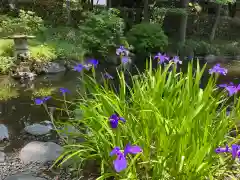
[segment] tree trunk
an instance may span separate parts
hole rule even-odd
[[[94,3],[93,0],[91,0],[90,3],[91,4],[90,7],[92,11],[94,7]]]
[[[112,8],[112,0],[107,0],[107,6],[108,8]]]
[[[222,5],[221,4],[217,4],[216,18],[213,26],[212,29],[210,36],[210,42],[212,42],[214,40],[216,32],[219,22],[220,18],[220,14]]]
[[[141,1],[139,0],[137,0],[134,7],[136,8],[135,23],[138,24],[142,21],[142,12]]]
[[[235,17],[236,13],[236,7],[237,3],[236,2],[234,3],[228,3],[229,16],[233,18]]]
[[[149,1],[148,0],[144,0],[144,22],[149,22]]]
[[[182,14],[181,16],[179,32],[179,38],[180,44],[182,47],[185,43],[186,35],[187,22],[188,18],[187,9],[189,1],[190,0],[181,0],[181,7],[184,11],[185,10],[186,13]]]
[[[69,27],[72,23],[71,10],[70,4],[70,0],[66,0],[66,4],[67,14],[67,25],[69,25]]]

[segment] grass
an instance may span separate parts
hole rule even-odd
[[[10,99],[15,98],[19,96],[18,91],[17,92],[16,88],[8,86],[3,86],[2,88],[1,86],[0,93],[0,101],[6,101]]]
[[[43,88],[37,89],[33,91],[33,97],[38,97],[47,96],[51,96],[56,89],[54,89],[56,88],[47,87]]]
[[[73,125],[80,129],[84,127],[88,128],[88,134],[79,134],[79,137],[85,137],[85,142],[81,143],[69,144],[65,146],[65,153],[59,159],[65,156],[65,160],[73,158],[84,167],[89,161],[94,160],[99,170],[99,175],[98,180],[113,177],[116,179],[157,179],[170,180],[221,179],[227,175],[229,169],[225,169],[224,163],[227,164],[223,157],[220,162],[214,150],[226,141],[225,136],[233,124],[234,119],[239,117],[239,108],[240,104],[235,97],[233,113],[229,116],[226,115],[226,111],[228,98],[226,92],[220,91],[216,88],[216,79],[213,75],[209,80],[205,89],[201,89],[199,86],[205,67],[201,70],[198,64],[195,76],[193,76],[192,64],[189,64],[187,73],[176,72],[176,68],[169,72],[169,65],[166,69],[158,68],[155,72],[151,69],[151,62],[145,73],[132,77],[132,88],[128,87],[124,79],[123,73],[119,73],[120,83],[120,90],[118,94],[106,83],[104,87],[98,85],[94,79],[87,78],[85,85],[87,90],[92,96],[80,100],[77,109],[83,111],[83,118],[77,118]],[[143,153],[133,156],[128,156],[128,168],[119,173],[115,173],[112,163],[114,159],[108,155],[114,147],[118,146],[123,149],[127,143],[139,146],[143,148]],[[126,119],[126,123],[120,123],[117,129],[110,129],[108,118],[115,112]],[[238,117],[232,117],[236,113]],[[218,172],[224,169],[224,173]],[[130,95],[126,94],[130,91]]]

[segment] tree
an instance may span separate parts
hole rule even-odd
[[[217,8],[216,12],[216,16],[214,24],[212,28],[212,29],[209,39],[211,43],[215,38],[216,31],[220,20],[221,13],[221,9],[223,5],[227,5],[229,3],[234,4],[232,3],[236,3],[236,0],[216,0],[216,8]]]
[[[148,0],[144,0],[144,20],[145,22],[149,22],[149,1]]]
[[[66,0],[66,4],[67,14],[67,25],[71,25],[72,18],[71,17],[71,9],[70,2],[71,4],[70,0]]]
[[[179,21],[181,21],[179,31],[179,36],[180,44],[181,46],[185,44],[186,34],[187,23],[188,17],[187,9],[189,2],[189,0],[181,0],[180,2],[181,4],[181,8],[183,9],[182,13],[183,12],[181,16],[181,20]]]
[[[232,3],[228,3],[229,16],[233,18],[235,17],[236,13],[236,9],[237,5],[236,1]]]

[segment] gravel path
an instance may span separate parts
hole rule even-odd
[[[71,179],[71,174],[66,172],[62,170],[58,170],[54,172],[50,170],[50,168],[52,164],[50,163],[45,164],[43,165],[36,163],[24,164],[20,161],[18,153],[14,153],[10,154],[7,154],[5,161],[6,162],[0,163],[0,180],[4,180],[5,178],[15,174],[21,173],[35,175],[33,176],[45,178],[47,180],[54,180],[52,179],[61,180],[67,180]]]
[[[23,164],[20,159],[19,157],[19,153],[22,147],[28,143],[35,140],[41,141],[45,142],[50,141],[54,142],[58,144],[63,144],[57,139],[52,139],[48,136],[38,136],[38,137],[23,133],[21,137],[14,137],[18,139],[24,140],[24,142],[23,146],[19,147],[18,149],[14,149],[15,152],[6,153],[6,157],[4,161],[5,162],[0,162],[0,180],[3,180],[8,177],[12,175],[19,174],[19,173],[30,174],[37,177],[41,177],[47,180],[67,180],[72,179],[70,173],[65,173],[65,171],[59,169],[54,171],[50,170],[52,163],[41,164],[37,163]],[[13,139],[9,140],[13,142]],[[0,144],[1,146],[1,141]]]

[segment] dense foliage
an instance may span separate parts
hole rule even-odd
[[[135,52],[139,53],[148,52],[153,52],[164,51],[168,44],[168,38],[164,33],[161,27],[161,25],[157,24],[142,23],[134,26],[133,27],[127,34],[127,39],[130,44],[134,46],[135,50]]]
[[[26,34],[31,35],[37,33],[35,32],[43,31],[44,29],[44,23],[42,19],[40,17],[36,16],[34,12],[30,11],[26,11],[20,10],[19,15],[19,17],[10,17],[6,15],[1,15],[0,18],[0,36],[2,37],[15,34]]]
[[[84,22],[80,24],[79,28],[82,33],[81,37],[84,47],[88,50],[93,54],[98,54],[101,56],[107,56],[108,53],[115,50],[115,49],[121,42],[121,41],[124,37],[124,23],[123,19],[118,16],[119,12],[117,10],[111,9],[107,11],[104,10],[99,12],[93,13],[95,12],[90,12],[88,13],[88,17]]]

